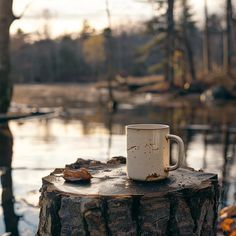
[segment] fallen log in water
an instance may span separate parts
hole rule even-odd
[[[58,115],[58,112],[50,111],[52,112],[34,112],[23,114],[4,114],[0,115],[0,123],[4,123],[13,120],[25,120],[39,117],[42,118],[50,118]]]

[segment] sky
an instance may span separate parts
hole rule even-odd
[[[88,20],[91,26],[98,30],[102,29],[108,25],[106,13],[106,0],[31,0],[14,0],[13,10],[16,15],[20,15],[28,5],[23,17],[12,24],[11,33],[14,33],[19,28],[28,33],[42,32],[46,21],[46,18],[50,29],[51,36],[54,37],[64,34],[80,31],[84,20]],[[150,18],[154,13],[152,5],[144,3],[140,0],[108,0],[111,13],[112,26],[114,27],[118,25],[131,25],[136,22],[140,22]],[[190,2],[193,7],[193,11],[198,22],[201,23],[201,19],[203,18],[203,8],[204,0],[190,0]],[[208,0],[209,12],[218,12],[222,9],[223,5],[221,4],[222,0]]]

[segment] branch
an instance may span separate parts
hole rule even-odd
[[[27,10],[28,10],[31,5],[33,1],[30,1],[25,7],[23,11],[20,15],[16,16],[17,15],[13,14],[13,18],[14,20],[18,20],[22,18]]]

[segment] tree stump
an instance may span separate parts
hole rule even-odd
[[[129,236],[133,235],[142,236],[156,235],[171,236],[207,236],[216,235],[216,228],[217,212],[219,192],[218,180],[216,175],[190,169],[179,169],[170,173],[169,177],[165,180],[158,182],[139,182],[131,180],[126,177],[126,170],[123,158],[117,158],[105,164],[95,161],[87,161],[80,159],[74,164],[70,165],[70,168],[78,168],[82,167],[87,168],[93,177],[89,183],[66,183],[62,177],[55,176],[62,171],[62,169],[54,171],[51,175],[43,178],[43,185],[41,189],[40,206],[40,220],[37,236],[47,236],[51,235],[56,236],[102,236],[108,235]]]

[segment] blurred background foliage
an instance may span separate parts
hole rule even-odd
[[[174,83],[185,84],[186,81],[192,81],[198,79],[207,79],[207,76],[215,73],[224,72],[226,67],[227,47],[226,43],[227,31],[224,14],[216,13],[209,14],[207,9],[205,9],[205,20],[200,26],[195,20],[195,14],[188,0],[177,0],[171,4],[171,1],[155,1],[156,14],[146,21],[142,23],[137,23],[136,27],[127,25],[117,26],[112,29],[114,62],[113,63],[113,69],[115,73],[123,76],[143,76],[156,74],[163,75],[167,80],[168,72],[172,76],[168,79]],[[20,29],[11,37],[12,76],[17,83],[43,83],[66,82],[91,82],[103,80],[107,74],[106,57],[107,46],[104,34],[105,28],[103,32],[97,31],[89,25],[89,21],[84,20],[83,27],[78,33],[68,34],[53,38],[50,35],[50,25],[47,25],[47,19],[43,32],[37,34],[37,37],[32,40],[32,35],[26,34]],[[231,73],[235,66],[235,54],[233,45],[235,44],[235,22],[232,17],[233,28],[230,33],[232,38],[230,48],[231,52]]]

